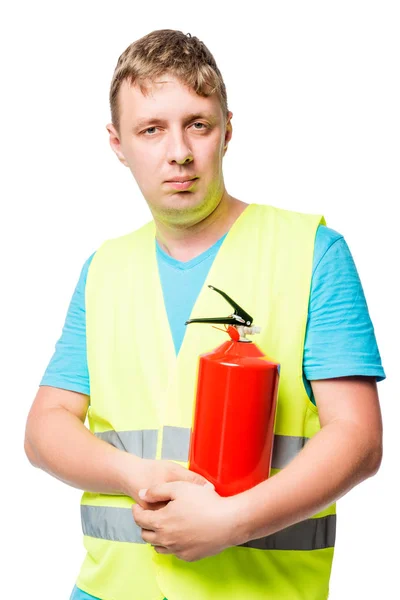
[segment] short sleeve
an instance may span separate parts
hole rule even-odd
[[[54,353],[48,365],[39,386],[47,385],[90,395],[90,389],[86,349],[86,325],[85,294],[86,278],[91,261],[95,253],[94,252],[84,264],[70,303],[61,336],[56,344]]]
[[[361,283],[355,264],[347,244],[342,235],[324,226],[320,226],[317,232],[314,254],[314,263],[305,342],[303,365],[304,374],[308,381],[355,375],[375,377],[377,381],[383,380],[385,376],[375,335]]]

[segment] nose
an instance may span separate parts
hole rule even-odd
[[[168,148],[168,163],[176,163],[181,165],[189,163],[193,161],[193,154],[189,146],[187,138],[185,133],[179,132],[170,132],[170,138]]]

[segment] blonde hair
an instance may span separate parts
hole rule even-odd
[[[145,96],[146,94],[145,81],[150,81],[169,72],[202,97],[207,97],[215,93],[218,95],[225,119],[228,113],[226,88],[221,74],[212,55],[203,42],[196,37],[176,30],[164,29],[154,31],[137,40],[127,47],[118,60],[111,83],[109,97],[112,123],[118,132],[120,124],[118,98],[118,92],[123,81],[128,80],[131,85],[137,84]]]

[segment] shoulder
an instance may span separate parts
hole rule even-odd
[[[362,285],[352,255],[343,235],[325,226],[320,226],[316,234],[313,272],[303,362],[304,372],[308,380],[329,379],[354,375],[375,377],[379,381],[385,378],[384,372],[374,331]]]
[[[77,292],[82,291],[85,287],[89,268],[92,262],[95,255],[96,255],[96,251],[94,251],[85,262],[81,270],[81,272],[77,286],[76,291]]]
[[[343,254],[347,256],[349,252],[347,245],[342,234],[324,225],[319,225],[316,232],[314,251],[313,271],[314,273],[318,266],[332,247],[336,245],[338,250],[342,250]]]

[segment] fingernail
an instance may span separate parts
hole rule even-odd
[[[146,495],[147,489],[141,489],[138,494],[141,499],[144,499]]]

